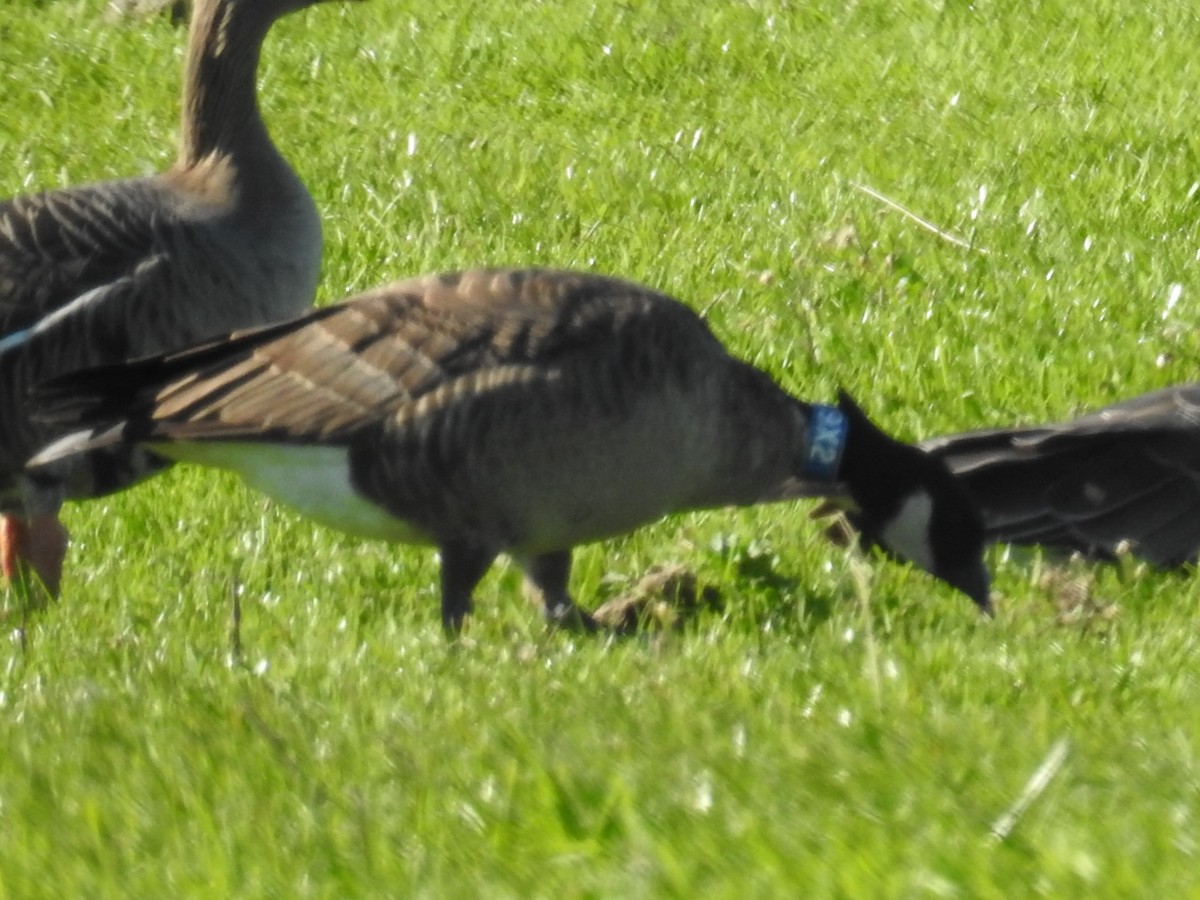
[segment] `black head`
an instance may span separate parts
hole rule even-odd
[[[989,573],[983,560],[985,541],[981,515],[963,487],[940,460],[911,445],[893,439],[873,424],[845,391],[839,392],[839,407],[848,420],[848,430],[839,475],[856,506],[849,517],[867,541],[918,566],[967,594],[983,612],[991,614]]]

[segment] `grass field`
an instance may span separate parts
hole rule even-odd
[[[578,553],[574,589],[588,606],[622,592],[654,563],[679,562],[722,591],[726,609],[702,615],[681,632],[612,643],[544,633],[511,568],[484,581],[470,646],[448,647],[439,634],[433,553],[351,541],[298,519],[215,473],[180,469],[123,496],[67,510],[75,541],[64,599],[0,649],[0,897],[695,896],[1195,896],[1200,894],[1200,695],[1195,577],[1073,564],[1054,578],[1093,580],[1088,598],[1049,583],[1051,560],[993,553],[999,617],[981,622],[965,599],[916,572],[826,544],[804,506],[691,514]],[[887,427],[904,437],[1067,415],[1200,372],[1200,18],[1186,3],[864,0],[857,2],[372,3],[311,9],[278,25],[263,55],[262,103],[275,137],[314,192],[327,224],[321,302],[413,273],[487,263],[571,266],[620,274],[665,289],[707,313],[718,335],[803,397],[828,401],[842,384]],[[172,159],[183,34],[163,21],[109,22],[102,0],[4,0],[0,28],[0,195],[157,170]],[[1051,778],[1026,806],[1022,790],[1044,762]],[[243,606],[239,657],[229,637],[233,597]],[[937,225],[938,235],[881,201],[874,191]]]

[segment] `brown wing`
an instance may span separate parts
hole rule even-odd
[[[128,416],[127,440],[245,440],[334,441],[382,417],[423,415],[449,404],[477,401],[482,392],[551,370],[554,360],[581,349],[606,354],[634,383],[638,372],[660,371],[688,364],[703,348],[724,352],[695,313],[667,297],[626,282],[591,275],[549,271],[481,270],[409,280],[384,287],[284,324],[236,336],[196,350],[93,371],[56,382],[36,393],[40,416],[67,427],[102,427]]]
[[[151,258],[156,251],[154,218],[170,208],[166,188],[153,178],[110,182],[31,195],[0,202],[0,335],[23,329],[89,291],[133,274],[138,265]]]

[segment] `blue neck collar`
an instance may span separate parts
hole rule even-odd
[[[835,407],[812,404],[809,425],[809,441],[803,468],[803,475],[814,480],[833,482],[837,479],[848,429],[848,422],[844,413]]]

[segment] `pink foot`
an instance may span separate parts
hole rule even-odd
[[[18,561],[23,555],[23,549],[25,533],[24,522],[18,517],[4,514],[0,519],[0,570],[6,583],[12,583],[18,576]]]
[[[20,584],[32,581],[39,582],[50,597],[57,597],[60,590],[63,566],[68,542],[68,533],[55,514],[28,517],[3,516],[0,522],[0,570],[9,584]]]

